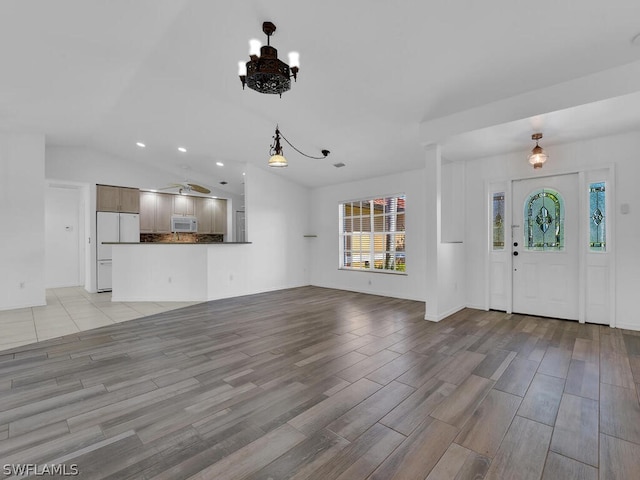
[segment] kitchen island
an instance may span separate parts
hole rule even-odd
[[[174,242],[134,243],[111,242],[113,265],[112,282],[112,301],[206,301],[234,296],[246,290],[247,249],[251,242],[230,242],[196,243]]]

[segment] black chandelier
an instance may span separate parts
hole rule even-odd
[[[315,159],[324,159],[329,155],[330,151],[325,149],[321,150],[323,157],[316,157],[308,155],[302,152],[289,142],[281,133],[278,126],[276,126],[274,141],[270,148],[269,153],[270,157],[268,165],[271,167],[288,167],[288,160],[284,157],[283,150],[280,143],[281,138],[295,150],[302,155],[308,158]]]
[[[299,71],[299,54],[295,52],[288,53],[290,66],[278,59],[276,49],[270,45],[270,37],[276,31],[276,26],[271,22],[263,22],[263,31],[267,36],[267,45],[262,46],[258,40],[250,40],[250,62],[239,62],[239,75],[243,88],[247,85],[252,89],[260,93],[281,95],[290,89],[291,85],[290,79],[292,76],[295,82]]]

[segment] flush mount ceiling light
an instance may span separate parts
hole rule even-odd
[[[270,45],[270,36],[276,31],[276,26],[271,22],[263,22],[263,31],[267,36],[267,45],[262,46],[259,40],[250,40],[250,62],[239,62],[239,75],[243,88],[247,85],[252,89],[260,93],[281,95],[290,89],[291,83],[289,78],[293,77],[296,82],[299,66],[299,54],[295,52],[288,53],[290,66],[278,59],[276,49]]]
[[[316,159],[322,159],[327,157],[330,151],[325,149],[321,150],[323,157],[316,157],[308,155],[302,152],[290,143],[281,133],[278,126],[276,126],[274,141],[270,148],[269,152],[270,158],[268,164],[271,167],[288,167],[288,162],[283,154],[283,150],[280,143],[281,138],[296,151],[307,158]]]
[[[536,146],[532,149],[531,153],[528,158],[529,163],[536,169],[542,168],[543,164],[547,161],[548,157],[546,153],[543,148],[538,145],[538,141],[543,137],[543,133],[534,133],[531,138],[536,141]]]

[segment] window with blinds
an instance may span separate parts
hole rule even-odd
[[[406,199],[405,195],[387,196],[344,202],[339,205],[340,259],[339,267],[343,269],[364,270],[399,273],[406,271],[405,241],[405,215]]]

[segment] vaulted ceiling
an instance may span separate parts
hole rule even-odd
[[[46,133],[47,145],[86,146],[173,171],[187,164],[191,171],[213,177],[223,175],[214,162],[222,161],[235,182],[245,161],[265,168],[276,123],[297,148],[316,156],[324,147],[332,152],[326,160],[309,160],[284,145],[290,166],[276,173],[306,186],[319,186],[423,166],[421,124],[631,63],[640,61],[640,48],[630,40],[640,32],[640,2],[629,0],[542,0],[533,3],[509,0],[488,1],[360,0],[315,2],[299,0],[3,0],[0,4],[0,130]],[[283,60],[291,49],[301,52],[301,67],[297,82],[281,98],[242,89],[237,74],[237,61],[248,60],[248,39],[266,40],[260,26],[267,19],[278,27],[271,40]],[[548,111],[539,128],[548,127],[547,141],[559,143],[602,131],[640,128],[640,103],[634,94],[631,101],[613,99],[600,109],[590,106],[593,115]],[[454,161],[514,149],[530,150],[531,121],[523,117],[515,123],[440,138],[444,156]],[[145,142],[147,149],[136,148],[136,141]],[[347,164],[343,169],[332,167],[337,161]],[[177,151],[178,145],[188,148],[186,155]],[[608,121],[603,123],[602,108],[608,113]]]

